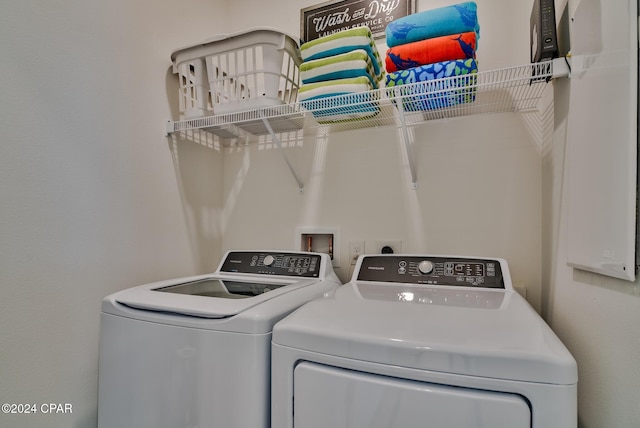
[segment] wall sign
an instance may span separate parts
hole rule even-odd
[[[305,42],[346,29],[362,26],[368,26],[376,38],[383,37],[388,23],[396,19],[415,13],[415,0],[341,0],[337,1],[333,0],[313,6],[301,9],[301,39]]]

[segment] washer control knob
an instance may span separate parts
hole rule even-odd
[[[274,263],[275,259],[272,255],[268,255],[264,257],[263,264],[268,267],[272,265]]]
[[[433,271],[434,267],[433,263],[432,262],[427,260],[424,260],[419,263],[418,268],[419,272],[423,274],[429,274]]]

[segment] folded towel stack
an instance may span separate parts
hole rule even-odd
[[[476,53],[479,36],[479,24],[477,18],[477,7],[475,2],[466,2],[409,15],[392,22],[386,28],[386,39],[388,47],[385,62],[387,73],[385,86],[390,87],[445,78],[477,73]],[[469,86],[474,84],[476,80],[468,79],[450,79],[433,83],[428,89],[429,95],[420,95],[403,103],[407,110],[428,110],[447,107],[475,100],[475,88]]]
[[[370,117],[378,113],[379,109],[378,104],[369,91],[377,89],[384,72],[382,62],[369,27],[358,27],[345,30],[304,43],[301,47],[301,54],[303,61],[300,67],[300,73],[302,84],[299,91],[299,99],[304,106],[312,111],[319,123],[328,123]],[[348,94],[361,94],[354,97],[339,97],[326,104],[326,98]]]

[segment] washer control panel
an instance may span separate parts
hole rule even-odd
[[[234,252],[229,252],[220,269],[221,272],[245,273],[251,274],[276,275],[316,278],[319,277],[321,265],[321,258],[319,254],[297,253],[284,253],[268,252],[236,251]]]
[[[499,260],[430,256],[394,255],[368,256],[363,258],[357,276],[358,281],[371,281],[435,285],[505,289],[501,266]]]

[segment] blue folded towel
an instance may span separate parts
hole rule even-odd
[[[402,98],[404,109],[410,111],[431,110],[455,106],[461,104],[475,101],[477,89],[477,63],[475,59],[464,59],[466,60],[445,61],[390,73],[386,75],[386,88],[398,87],[397,94]]]
[[[431,38],[467,32],[476,31],[478,40],[480,28],[477,16],[477,6],[475,2],[471,1],[429,10],[405,16],[389,23],[386,28],[386,41],[388,48],[392,47]]]

